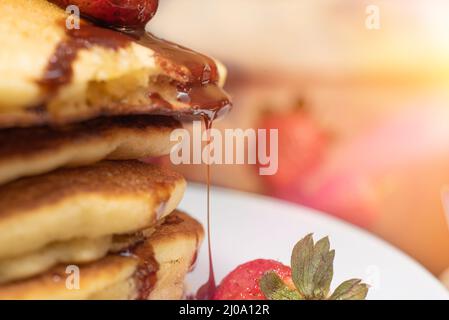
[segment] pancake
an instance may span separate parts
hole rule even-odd
[[[67,29],[66,24],[67,15],[64,10],[44,0],[1,0],[0,41],[2,47],[0,57],[0,127],[27,126],[50,123],[58,124],[85,120],[102,115],[146,114],[193,115],[224,113],[230,106],[230,99],[222,89],[226,75],[226,69],[213,59],[141,32],[134,31],[127,34],[96,26],[82,19],[80,29]]]
[[[182,198],[186,184],[185,180],[177,173],[151,165],[135,161],[105,161],[91,166],[75,168],[60,169],[44,175],[25,178],[0,186],[0,260],[16,257],[39,250],[53,243],[85,238],[93,239],[109,235],[130,233],[155,225],[158,220],[174,210]]]
[[[45,271],[58,264],[65,263],[73,263],[77,264],[91,262],[99,259],[103,257],[109,252],[116,253],[133,246],[137,243],[141,242],[152,234],[157,226],[142,230],[129,234],[121,234],[104,236],[96,238],[84,238],[52,243],[38,250],[16,257],[0,260],[0,284],[22,279],[37,275]]]
[[[60,263],[85,263],[97,260],[105,256],[109,251],[112,245],[112,236],[98,237],[100,238],[90,239],[86,238],[70,240],[69,241],[53,243],[41,249],[17,257],[0,260],[0,284],[30,277],[41,273]]]
[[[168,154],[175,143],[170,141],[170,135],[173,130],[182,126],[178,121],[168,117],[158,116],[124,116],[118,117],[100,118],[81,123],[59,127],[51,127],[47,126],[28,128],[14,128],[0,130],[0,184],[14,180],[21,177],[45,173],[60,167],[87,165],[104,159],[117,160],[137,159],[149,157],[156,157]]]
[[[196,253],[204,235],[201,225],[186,214],[178,211],[167,217],[165,222],[147,239],[133,248],[121,254],[111,254],[95,262],[79,266],[80,288],[70,290],[65,286],[69,276],[66,272],[66,266],[62,265],[46,273],[36,277],[0,286],[0,299],[159,299],[180,299],[184,291],[184,278],[191,268],[196,258]]]

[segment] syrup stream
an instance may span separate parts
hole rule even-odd
[[[210,189],[210,176],[211,171],[210,158],[210,154],[208,151],[207,176],[207,227],[208,243],[209,273],[209,277],[207,282],[198,289],[196,296],[196,300],[212,300],[216,289],[216,284],[213,263],[212,251],[211,236],[211,205],[210,198],[211,200]],[[210,136],[210,132],[215,116],[207,115],[203,115],[203,120],[205,124],[205,128],[207,135],[207,145],[211,144]]]

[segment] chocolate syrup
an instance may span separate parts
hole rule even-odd
[[[217,66],[211,58],[186,48],[156,37],[143,29],[113,28],[109,26],[98,26],[88,21],[83,20],[79,29],[68,29],[64,27],[66,31],[66,38],[59,43],[49,61],[42,77],[38,82],[42,89],[47,92],[49,99],[58,92],[59,88],[70,83],[73,77],[73,64],[77,57],[80,50],[87,49],[98,46],[114,50],[124,48],[135,42],[153,51],[156,63],[170,81],[167,85],[172,88],[178,101],[190,107],[182,109],[175,108],[157,92],[148,92],[150,106],[146,113],[159,113],[183,117],[213,114],[217,117],[229,111],[231,104],[230,97],[218,86],[219,76]],[[47,112],[45,108],[41,108],[43,112]],[[65,25],[64,20],[60,23]]]
[[[218,69],[214,61],[208,57],[184,47],[159,38],[144,30],[138,29],[132,29],[130,30],[124,29],[121,31],[135,38],[137,43],[149,48],[155,52],[157,65],[161,68],[170,76],[178,82],[189,86],[196,85],[216,84],[219,79]]]
[[[159,38],[144,30],[129,30],[125,29],[121,31],[135,38],[136,42],[154,51],[157,65],[163,70],[166,75],[173,79],[169,84],[176,92],[177,100],[190,106],[188,111],[194,116],[208,116],[210,120],[228,112],[231,106],[231,101],[229,96],[218,86],[219,76],[218,70],[215,63],[211,58],[176,44]],[[163,99],[158,95],[156,100],[160,103]],[[151,96],[156,93],[150,93]],[[165,101],[165,104],[170,104]]]
[[[146,243],[139,243],[120,253],[123,256],[135,257],[138,261],[137,269],[135,275],[137,289],[137,293],[136,300],[147,300],[157,281],[157,273],[159,269],[159,263],[156,261],[153,249],[151,245]]]
[[[69,83],[73,76],[73,64],[77,57],[80,50],[85,49],[89,49],[95,45],[116,50],[128,46],[132,40],[129,36],[109,29],[103,28],[86,22],[80,23],[80,29],[66,29],[66,39],[60,42],[56,48],[48,63],[45,71],[42,77],[38,82],[47,92],[54,94],[62,86]]]
[[[159,266],[158,262],[154,259],[154,252],[150,258],[143,258],[138,256],[139,260],[139,264],[135,275],[137,279],[138,286],[137,290],[138,290],[137,300],[147,300],[149,296],[157,281],[157,271],[159,270]]]
[[[208,247],[209,269],[209,276],[207,282],[200,287],[196,294],[196,300],[212,300],[216,289],[215,273],[214,272],[212,251],[211,232],[211,201],[210,187],[211,183],[210,179],[211,167],[209,159],[208,158],[207,167],[207,228],[208,242],[207,240]],[[210,130],[212,129],[213,121],[216,115],[203,115],[203,119],[205,124],[205,129],[207,133],[207,142],[208,146],[211,142],[210,137]],[[208,157],[210,157],[210,153],[208,153]]]

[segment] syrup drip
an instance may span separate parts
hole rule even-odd
[[[197,85],[216,84],[219,79],[218,69],[215,63],[211,58],[171,42],[161,39],[142,29],[121,29],[122,32],[134,38],[141,45],[151,49],[155,52],[157,63],[166,73],[174,78],[177,82],[189,85]]]
[[[207,240],[208,247],[209,269],[209,277],[207,282],[198,289],[196,296],[196,300],[212,300],[216,289],[215,273],[214,272],[212,251],[211,234],[211,210],[210,201],[211,197],[210,192],[210,176],[211,170],[210,159],[208,158],[207,169],[207,226],[208,242]],[[207,142],[208,146],[211,142],[210,137],[210,130],[212,129],[213,119],[217,116],[209,114],[211,115],[203,115],[203,119],[205,124],[205,128],[207,133]],[[210,156],[210,153],[208,153],[208,157]]]
[[[144,243],[140,243],[135,245],[128,249],[120,253],[120,255],[129,257],[133,257],[138,260],[138,264],[136,272],[134,276],[136,280],[137,289],[137,293],[136,300],[147,300],[157,281],[157,273],[159,269],[159,263],[156,261],[153,249],[151,246]]]
[[[114,50],[125,48],[134,42],[153,50],[156,64],[171,81],[168,85],[172,87],[177,101],[187,104],[190,108],[178,110],[156,92],[149,92],[150,105],[146,113],[159,113],[181,117],[186,116],[208,116],[211,121],[213,116],[217,117],[229,111],[231,104],[230,97],[218,86],[219,76],[217,66],[211,58],[186,48],[156,37],[142,29],[114,28],[110,26],[98,26],[88,21],[82,21],[79,29],[66,29],[66,38],[61,41],[50,58],[42,78],[37,82],[50,98],[58,92],[59,88],[70,83],[73,77],[73,64],[77,57],[80,50],[87,49],[98,46]],[[39,109],[46,113],[45,102],[44,107]],[[40,116],[45,117],[44,113]]]
[[[165,40],[159,38],[144,30],[129,30],[125,29],[121,31],[134,38],[137,43],[154,51],[157,64],[167,75],[174,79],[170,84],[176,91],[177,100],[190,106],[189,112],[193,115],[207,116],[210,121],[228,112],[231,106],[230,97],[218,86],[219,76],[218,70],[215,63],[211,58],[186,48]],[[156,96],[157,102],[164,104],[163,100],[160,96]],[[165,101],[165,105],[171,105]]]

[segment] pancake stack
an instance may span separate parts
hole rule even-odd
[[[174,144],[170,139],[170,132],[182,126],[180,122],[202,116],[212,121],[230,108],[230,99],[221,88],[225,77],[225,67],[210,58],[137,30],[120,32],[82,20],[80,29],[67,29],[65,10],[43,0],[1,0],[0,43],[0,175],[0,299],[178,299],[184,296],[184,277],[191,270],[204,235],[203,227],[187,214],[176,210],[186,187],[185,179],[177,173],[138,160],[169,154]]]

